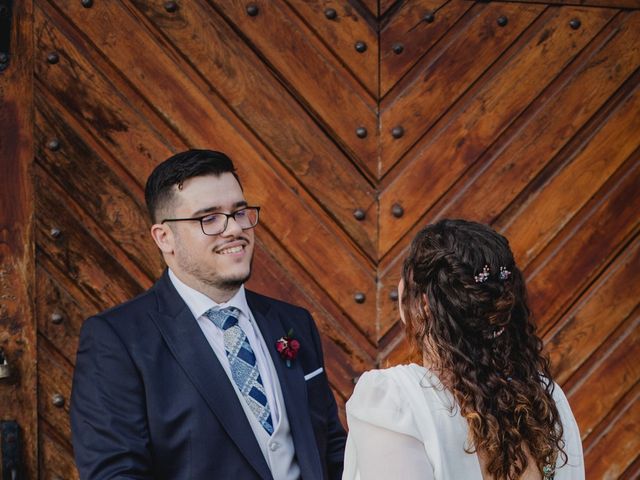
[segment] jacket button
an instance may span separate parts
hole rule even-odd
[[[269,447],[271,451],[275,451],[279,448],[279,444],[276,442],[271,442],[269,445]]]

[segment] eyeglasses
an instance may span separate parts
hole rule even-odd
[[[229,218],[233,218],[236,223],[244,230],[252,229],[258,224],[260,207],[254,206],[248,206],[229,214],[225,213],[213,213],[198,217],[186,218],[165,219],[161,221],[162,224],[166,222],[185,221],[199,221],[204,234],[209,236],[218,235],[224,232],[227,227]]]

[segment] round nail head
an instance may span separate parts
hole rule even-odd
[[[505,16],[500,16],[497,20],[497,24],[501,27],[503,27],[507,25],[508,21],[507,17]]]
[[[402,53],[404,49],[403,45],[401,43],[397,43],[392,46],[392,51],[397,55]]]
[[[366,138],[367,136],[367,129],[363,127],[358,127],[356,130],[356,135],[360,138]]]
[[[331,8],[327,8],[324,12],[326,18],[330,20],[335,20],[337,17],[337,12],[335,9]]]
[[[403,216],[404,212],[404,210],[402,206],[399,204],[397,203],[392,206],[392,214],[395,218],[399,218]]]
[[[63,319],[63,315],[58,312],[53,312],[55,313],[52,313],[50,318],[52,323],[57,325],[62,323]]]
[[[60,237],[62,233],[60,229],[53,227],[50,231],[50,235],[55,239],[59,238]]]
[[[362,208],[358,208],[354,210],[353,214],[355,219],[359,221],[361,221],[365,219],[365,212]]]
[[[246,11],[249,16],[257,16],[259,12],[259,7],[255,4],[250,4],[246,7]]]
[[[60,143],[58,139],[56,138],[52,138],[54,139],[50,139],[47,144],[47,148],[52,151],[58,151],[60,148]]]
[[[404,130],[402,126],[397,126],[393,128],[391,133],[394,138],[397,139],[401,138],[404,134]]]
[[[59,61],[59,56],[57,52],[51,52],[47,55],[47,59],[48,63],[53,64],[57,64]]]
[[[571,20],[570,20],[569,24],[571,28],[575,30],[579,29],[581,25],[581,21],[579,19],[575,18]]]
[[[178,7],[178,4],[174,1],[166,1],[164,5],[165,10],[169,13],[173,13],[177,11]]]
[[[55,407],[59,408],[63,407],[65,403],[65,399],[64,398],[61,394],[57,393],[52,396],[52,403]]]
[[[435,19],[435,15],[431,12],[429,12],[425,14],[423,18],[425,22],[429,23],[433,23]]]
[[[364,53],[367,49],[367,46],[365,42],[359,41],[357,43],[356,41],[355,47],[356,51],[360,53]]]
[[[365,294],[361,292],[357,292],[354,296],[355,303],[362,304],[364,303],[366,299]]]
[[[394,302],[398,300],[399,295],[397,290],[392,290],[389,295],[390,300],[394,301]]]
[[[82,0],[81,3],[84,8],[91,8],[93,5],[93,0]]]

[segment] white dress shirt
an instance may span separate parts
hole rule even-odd
[[[204,294],[190,287],[183,282],[169,269],[169,278],[178,292],[189,308],[218,359],[223,367],[233,386],[237,389],[232,376],[224,345],[224,332],[203,314],[212,307],[221,308],[234,307],[240,311],[238,324],[245,333],[257,360],[257,364],[264,387],[272,418],[274,428],[278,425],[280,418],[275,389],[279,383],[275,381],[268,366],[269,351],[246,300],[244,284],[229,301],[219,304]]]

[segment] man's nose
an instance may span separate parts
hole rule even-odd
[[[243,231],[239,224],[234,217],[231,216],[227,218],[227,224],[225,229],[222,233],[222,235],[227,236],[237,236]]]

